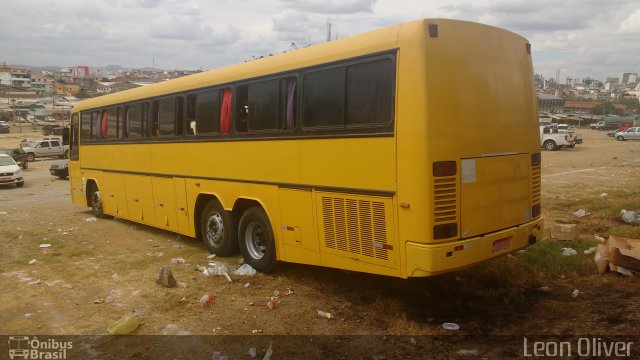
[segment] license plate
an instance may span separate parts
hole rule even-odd
[[[509,238],[505,238],[494,241],[492,247],[492,252],[495,253],[501,252],[509,249],[510,247],[510,243],[511,237],[507,237]]]

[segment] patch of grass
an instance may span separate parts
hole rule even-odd
[[[530,271],[537,273],[555,275],[586,275],[595,272],[595,264],[593,260],[593,254],[585,255],[583,251],[598,245],[596,240],[584,240],[582,241],[543,241],[527,248],[526,252],[519,254],[523,261],[526,268]],[[577,254],[572,256],[562,256],[563,248],[571,248],[576,250]]]

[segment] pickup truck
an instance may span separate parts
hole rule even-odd
[[[59,140],[43,140],[39,141],[33,141],[28,143],[21,148],[27,153],[27,161],[32,162],[38,157],[56,157],[63,158],[68,157],[69,148],[68,145],[62,145],[62,142]]]
[[[564,147],[573,148],[575,145],[575,135],[572,133],[559,133],[558,130],[547,126],[540,126],[540,142],[541,146],[547,150],[556,150]]]
[[[576,132],[575,131],[575,127],[567,125],[568,124],[559,124],[557,125],[558,133],[571,133],[575,135],[575,142],[576,144],[580,144],[583,142],[583,138],[581,134]]]
[[[599,130],[614,130],[618,129],[619,125],[617,122],[612,122],[600,121],[598,122],[590,125],[591,130],[592,129]]]

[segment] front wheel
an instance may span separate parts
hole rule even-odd
[[[275,268],[276,262],[275,240],[270,222],[264,211],[261,208],[253,207],[246,210],[240,219],[238,231],[238,239],[240,250],[243,256],[244,261],[258,271],[266,273],[270,272]]]
[[[546,150],[550,150],[551,151],[556,150],[557,147],[555,142],[551,140],[546,140],[543,145]]]
[[[218,201],[212,200],[206,205],[202,214],[201,223],[201,236],[203,241],[209,252],[221,256],[229,256],[236,252],[237,248],[236,233],[235,224],[232,217],[228,211],[226,211]]]
[[[90,198],[91,206],[93,215],[97,218],[104,218],[106,217],[103,210],[103,206],[99,189],[98,188],[95,184],[92,188]]]
[[[622,137],[621,135],[617,137],[617,140],[620,141],[624,141],[625,140],[623,136]]]
[[[16,186],[19,187],[19,188],[24,186],[24,181],[16,183]]]
[[[26,160],[29,162],[33,162],[35,159],[35,154],[31,153],[28,153],[26,157]]]

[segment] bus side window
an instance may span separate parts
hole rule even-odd
[[[249,92],[247,84],[242,86],[238,86],[236,92],[237,99],[236,120],[236,132],[247,132],[248,130],[247,124],[249,116]]]

